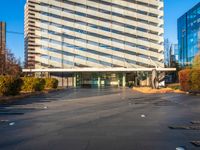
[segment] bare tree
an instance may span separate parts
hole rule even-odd
[[[7,49],[6,52],[5,64],[4,65],[5,67],[2,73],[3,75],[7,75],[18,76],[21,74],[21,69],[22,71],[21,67],[21,63],[20,59],[17,59],[11,51],[12,50]]]
[[[5,62],[6,64],[5,59],[5,55],[1,50],[0,55],[0,74],[1,76],[4,72],[5,68]]]

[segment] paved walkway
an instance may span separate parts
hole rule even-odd
[[[174,130],[167,128],[172,125],[190,125],[191,121],[200,120],[200,97],[180,94],[160,94],[146,95],[135,92],[130,89],[119,89],[110,88],[106,89],[70,89],[53,93],[33,97],[21,100],[12,105],[0,105],[0,149],[3,150],[86,150],[175,150],[176,147],[183,146],[189,150],[197,150],[198,148],[192,145],[189,141],[196,140],[200,140],[200,130]]]

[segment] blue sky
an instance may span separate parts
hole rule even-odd
[[[179,17],[188,10],[200,1],[198,0],[165,0],[165,38],[169,38],[170,42],[176,43],[177,41],[177,18]],[[0,17],[0,21],[5,21],[7,24],[7,30],[9,31],[22,32],[24,31],[23,24],[24,26],[24,5],[26,0],[1,0]],[[20,57],[23,62],[24,58],[24,39],[23,35],[13,34],[7,33],[7,45],[13,52],[16,56],[16,57]]]

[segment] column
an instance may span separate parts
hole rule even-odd
[[[101,85],[101,78],[99,73],[98,75],[98,87],[102,86]]]
[[[117,77],[118,87],[120,87],[120,73],[117,73]]]
[[[122,82],[122,86],[125,87],[126,87],[126,73],[123,73]]]
[[[76,73],[74,73],[73,84],[73,85],[75,88],[77,84],[76,81],[77,80]]]
[[[62,87],[64,87],[64,81],[63,76],[63,72],[61,73],[62,77]]]

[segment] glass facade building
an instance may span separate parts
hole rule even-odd
[[[183,67],[186,66],[191,65],[193,60],[195,56],[200,50],[200,1],[198,4],[191,9],[178,19],[178,40],[179,58],[179,62]]]
[[[169,67],[170,65],[170,48],[171,44],[169,40],[170,39],[165,39],[164,42],[164,63],[166,67]]]

